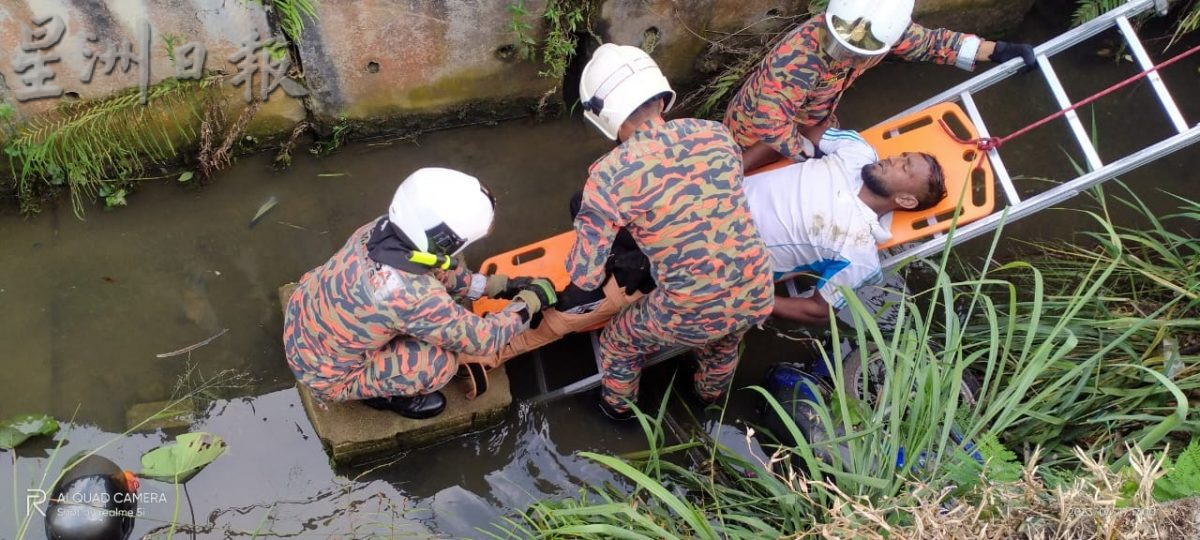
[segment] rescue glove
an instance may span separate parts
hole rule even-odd
[[[511,299],[512,295],[506,296],[501,296],[508,291],[513,284],[514,280],[503,274],[494,274],[486,276],[486,283],[483,292],[483,296],[490,298],[500,298]],[[515,289],[511,294],[515,294]]]
[[[541,278],[529,276],[515,276],[506,278],[506,283],[495,292],[495,294],[490,294],[491,290],[489,286],[489,297],[493,298],[512,299],[525,287],[527,287],[537,280],[542,279],[549,281],[549,278]]]
[[[557,303],[557,296],[553,285],[549,280],[542,278],[532,280],[529,284],[520,287],[519,291],[514,295],[513,300],[524,303],[527,309],[526,315],[531,317],[534,314],[551,307]]]
[[[651,274],[649,262],[647,256],[639,250],[632,250],[610,256],[606,263],[606,268],[628,296],[636,291],[648,293],[656,287]]]
[[[1035,68],[1038,65],[1033,46],[1023,43],[1016,43],[1001,41],[997,41],[993,51],[989,57],[989,60],[995,63],[1003,63],[1014,58],[1022,58],[1027,69]]]

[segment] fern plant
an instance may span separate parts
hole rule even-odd
[[[1200,493],[1200,440],[1193,439],[1186,448],[1173,462],[1169,457],[1165,457],[1164,468],[1166,474],[1155,481],[1153,493],[1155,500],[1162,502],[1194,496]]]
[[[83,200],[100,194],[101,187],[138,175],[153,165],[173,162],[182,154],[181,150],[197,139],[203,104],[210,91],[217,87],[213,78],[197,82],[170,79],[149,88],[147,104],[143,107],[137,87],[111,97],[97,100],[64,101],[53,111],[16,130],[4,145],[4,152],[9,157],[17,195],[23,212],[36,211],[39,194],[46,187],[65,186],[70,189],[74,211],[78,217],[83,215]],[[120,190],[110,185],[103,196],[108,200]]]

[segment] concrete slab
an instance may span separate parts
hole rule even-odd
[[[435,418],[424,420],[409,419],[390,412],[376,410],[357,402],[319,402],[306,387],[298,383],[297,388],[309,419],[319,439],[334,461],[340,464],[353,464],[401,450],[427,446],[458,435],[491,427],[501,422],[512,399],[507,375],[502,367],[491,372],[489,391],[471,402],[465,399],[466,382],[455,380],[443,389],[447,399],[447,410]],[[278,289],[281,305],[285,306],[296,286],[293,282]]]

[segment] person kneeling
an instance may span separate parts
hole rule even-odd
[[[488,355],[497,353],[509,340],[529,327],[531,316],[557,302],[553,286],[546,279],[473,274],[454,260],[465,247],[490,233],[494,215],[495,199],[476,178],[455,170],[425,167],[411,174],[398,188],[386,214],[359,228],[329,261],[305,274],[289,299],[285,316],[284,345],[289,365],[297,379],[321,399],[332,401],[364,400],[367,405],[417,419],[434,417],[444,411],[446,400],[439,390],[455,376],[459,354]],[[480,318],[457,302],[484,296],[514,299],[505,310]]]

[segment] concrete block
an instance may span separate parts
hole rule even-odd
[[[559,82],[537,76],[538,66],[509,54],[515,38],[511,30],[510,2],[466,0],[327,0],[317,3],[318,19],[307,27],[299,45],[307,85],[313,94],[310,106],[316,119],[327,126],[343,113],[351,120],[382,121],[396,116],[445,112],[474,103],[524,100],[531,103],[555,87]],[[545,0],[529,0],[525,2],[535,32],[540,25],[535,15],[543,12]]]
[[[297,382],[297,387],[304,409],[319,439],[334,461],[341,464],[353,464],[401,450],[423,447],[466,433],[491,427],[501,423],[512,400],[508,378],[503,367],[490,372],[490,386],[488,392],[471,401],[465,399],[466,383],[456,379],[442,389],[447,399],[447,408],[440,416],[425,420],[408,419],[394,413],[372,409],[359,402],[320,402],[308,388]],[[280,302],[284,307],[297,284],[286,284],[279,289]]]
[[[163,401],[137,404],[128,409],[126,415],[127,429],[133,430],[140,423],[148,419],[149,421],[136,428],[139,432],[143,431],[147,432],[162,429],[185,429],[190,428],[195,419],[196,403],[189,398],[175,403],[171,401]]]

